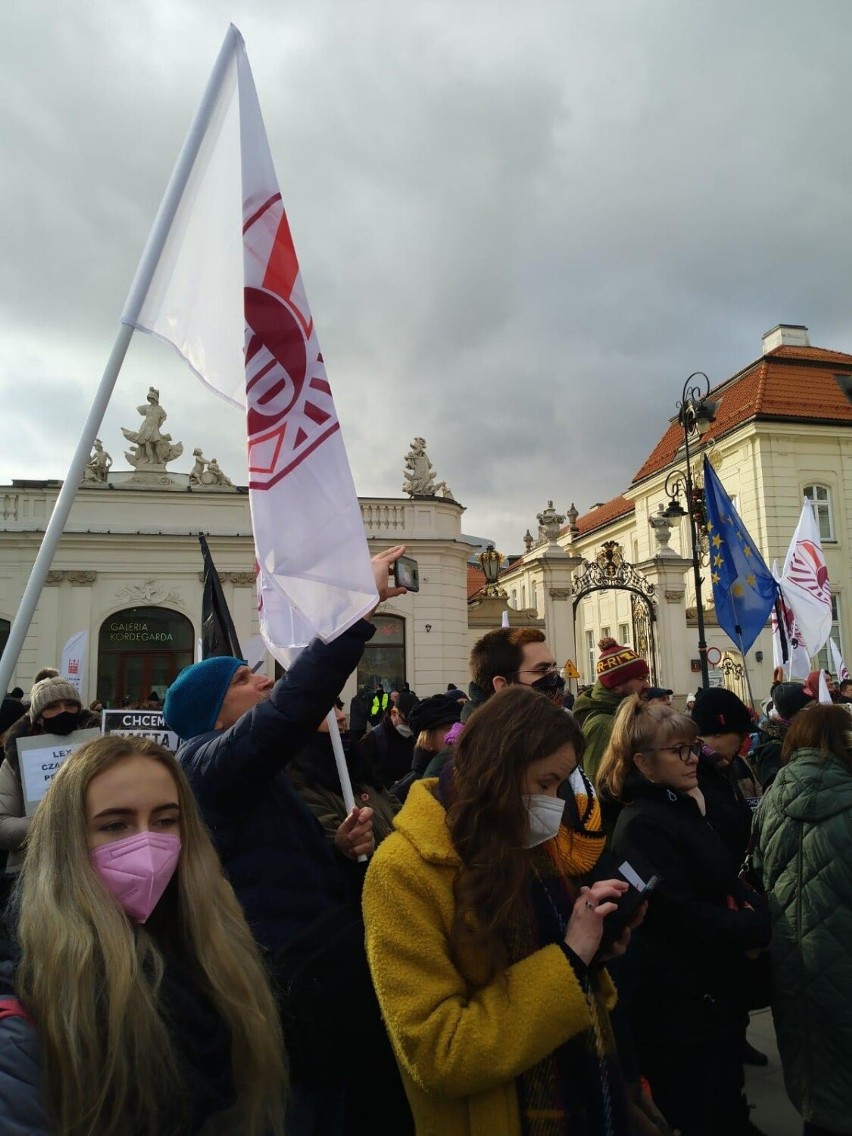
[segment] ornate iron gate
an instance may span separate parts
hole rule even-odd
[[[622,590],[631,593],[631,610],[635,649],[648,663],[652,685],[657,682],[656,637],[655,633],[656,615],[655,586],[637,571],[634,565],[625,560],[621,546],[616,541],[608,541],[603,543],[593,562],[584,559],[582,569],[573,581],[571,589],[576,640],[576,614],[578,606],[582,599],[593,592],[605,590]]]

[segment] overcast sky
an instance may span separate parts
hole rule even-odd
[[[686,375],[700,368],[718,383],[760,354],[762,333],[781,321],[807,324],[813,344],[852,352],[852,148],[849,143],[852,6],[847,0],[691,0],[404,0],[134,0],[13,0],[0,17],[0,374],[4,424],[0,479],[63,477],[115,337],[119,314],[165,185],[230,20],[244,35],[301,266],[360,494],[400,495],[403,459],[413,435],[425,436],[432,463],[467,509],[462,526],[514,553],[548,499],[583,510],[624,490],[674,412]],[[100,432],[106,448],[124,469],[122,425],[135,427],[148,384],[159,387],[170,431],[186,450],[174,468],[188,472],[197,445],[238,482],[246,482],[242,417],[207,392],[163,344],[136,336]]]

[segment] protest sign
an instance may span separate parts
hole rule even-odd
[[[178,735],[168,729],[161,711],[146,709],[119,708],[102,710],[102,733],[109,734],[146,738],[155,742],[172,752],[176,752],[180,741]]]
[[[68,755],[85,743],[100,736],[100,731],[96,728],[75,731],[63,737],[47,734],[18,738],[17,744],[25,804],[26,816],[32,816],[59,768]]]

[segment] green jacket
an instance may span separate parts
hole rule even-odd
[[[609,743],[614,721],[614,716],[624,697],[606,688],[597,680],[592,690],[579,695],[571,711],[580,725],[585,739],[585,747],[582,764],[587,775],[594,785],[601,759]]]
[[[823,758],[816,750],[796,750],[789,764],[781,768],[756,813],[754,864],[768,890],[772,923],[773,1013],[787,1091],[791,1100],[807,1122],[832,1130],[847,1131],[852,1115],[852,867],[852,770],[837,757]]]

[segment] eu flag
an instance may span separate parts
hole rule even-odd
[[[710,570],[715,608],[719,624],[744,655],[749,650],[768,619],[776,598],[777,584],[705,455],[704,462],[704,487],[710,550]]]

